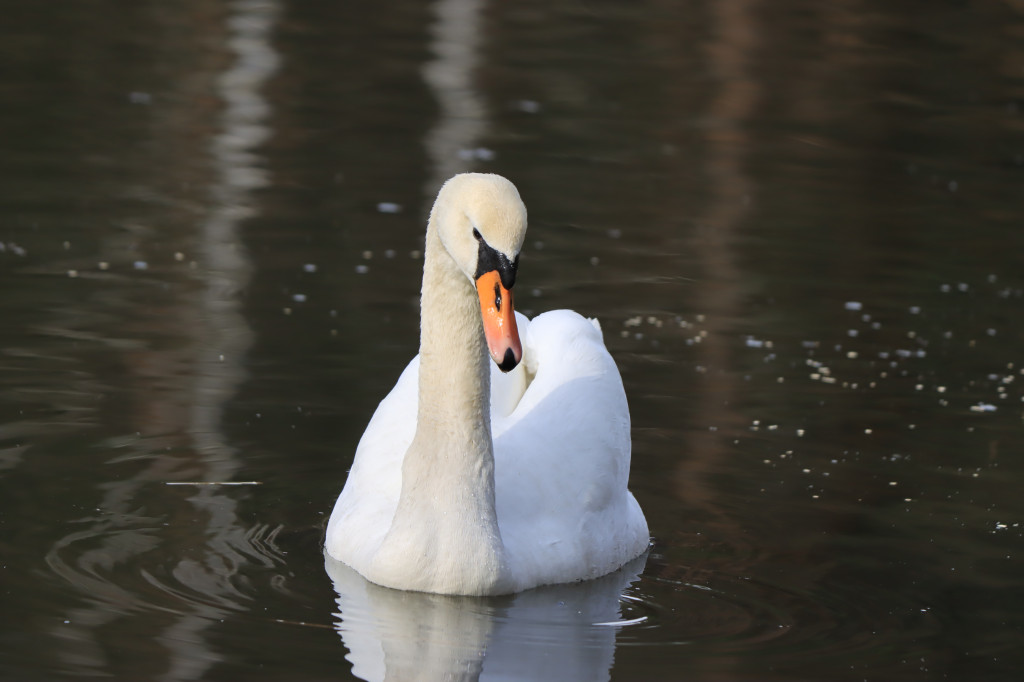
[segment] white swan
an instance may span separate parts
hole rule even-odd
[[[420,351],[376,410],[359,443],[351,471],[328,524],[325,550],[374,583],[398,589],[461,595],[496,595],[605,575],[642,553],[649,544],[648,528],[641,509],[627,487],[630,458],[630,418],[619,372],[603,343],[598,324],[568,310],[547,312],[530,321],[513,313],[511,292],[526,228],[526,210],[513,183],[498,175],[462,173],[445,182],[438,195],[428,221],[421,303]],[[502,375],[488,360],[488,349],[497,367],[510,373]]]

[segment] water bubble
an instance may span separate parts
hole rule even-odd
[[[466,148],[460,149],[457,153],[458,158],[465,161],[477,160],[484,161],[491,161],[496,157],[496,153],[490,149],[482,147],[476,148]]]
[[[541,104],[537,101],[526,99],[516,101],[515,105],[518,110],[525,113],[534,114],[539,113],[541,109]]]

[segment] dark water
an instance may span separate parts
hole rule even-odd
[[[1024,323],[1024,6],[1019,2],[858,2],[550,3],[180,2],[3,3],[0,35],[0,526],[0,676],[6,679],[405,679],[1016,680],[1024,666]],[[321,534],[365,423],[416,348],[418,282],[425,213],[442,179],[463,169],[500,172],[519,185],[532,221],[517,291],[524,313],[567,307],[600,319],[630,397],[634,429],[632,488],[646,512],[656,542],[649,557],[604,580],[488,601],[383,591],[322,562]]]

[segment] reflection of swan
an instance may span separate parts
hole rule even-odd
[[[646,554],[608,575],[579,584],[547,586],[508,597],[460,597],[399,591],[372,585],[345,565],[326,556],[326,568],[337,590],[340,610],[338,628],[353,665],[352,674],[365,680],[489,680],[503,679],[581,681],[607,680],[613,659],[617,622],[620,617],[619,596],[644,568]]]
[[[349,477],[329,522],[325,549],[377,584],[404,589],[453,594],[504,594],[541,585],[588,579],[608,573],[643,552],[649,540],[645,517],[627,487],[630,453],[629,414],[619,372],[603,344],[598,326],[569,311],[546,312],[524,327],[522,348],[510,293],[526,228],[526,211],[513,184],[497,175],[467,174],[455,176],[440,191],[428,222],[424,268],[420,351],[378,409],[361,439]],[[494,361],[507,372],[525,357],[516,371],[492,383],[484,339]]]

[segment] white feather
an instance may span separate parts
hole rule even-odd
[[[438,434],[420,433],[417,443],[440,444],[421,462],[404,462],[416,435],[420,401],[443,401],[456,414],[483,409],[466,396],[444,394],[429,381],[420,382],[420,355],[410,362],[387,397],[382,400],[361,438],[345,488],[337,501],[327,529],[326,551],[375,582],[402,589],[465,594],[501,594],[549,584],[579,581],[607,574],[641,554],[649,544],[648,528],[641,509],[627,487],[630,462],[630,416],[620,375],[602,340],[599,324],[569,310],[544,313],[531,321],[517,314],[524,359],[514,371],[503,375],[495,366],[477,382],[490,381],[490,418],[493,443],[493,489],[471,484],[488,470],[491,447],[457,425],[442,423]],[[429,457],[446,464],[477,448],[481,455],[467,458],[465,468],[435,474]],[[403,481],[403,466],[429,480],[429,486]],[[458,356],[477,352],[454,347],[444,362],[477,362]],[[444,329],[461,329],[466,320],[452,320]],[[441,293],[428,290],[429,277],[425,277],[423,298]],[[469,484],[469,498],[456,494]],[[473,266],[458,264],[465,272]]]

